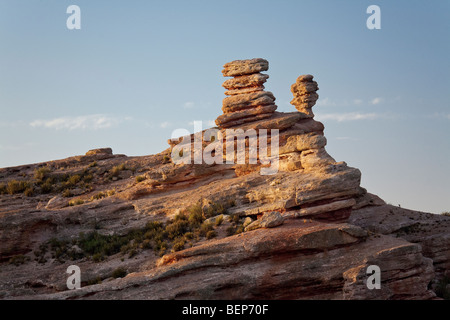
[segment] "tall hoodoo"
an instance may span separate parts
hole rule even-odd
[[[269,76],[259,72],[268,70],[268,61],[260,58],[254,58],[256,59],[236,60],[225,64],[222,72],[225,77],[234,77],[228,80],[223,83],[223,87],[228,90],[224,93],[229,96],[223,100],[222,114],[216,120],[216,124],[221,128],[227,128],[258,120],[269,118],[277,108],[274,95],[270,92],[264,90],[264,85]]]

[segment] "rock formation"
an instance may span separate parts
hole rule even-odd
[[[313,81],[313,75],[303,75],[298,77],[296,81],[291,87],[291,91],[294,95],[294,99],[290,103],[295,106],[298,111],[303,113],[311,118],[315,115],[312,112],[312,108],[315,104],[318,99],[318,94],[315,92],[319,89],[316,81]]]
[[[171,155],[182,153],[178,148],[184,143],[191,147],[187,156],[196,156],[194,146],[199,138],[202,148],[210,147],[215,143],[224,146],[238,144],[235,140],[227,141],[225,132],[220,140],[204,139],[207,130],[169,141],[170,148],[158,154],[141,157],[113,156],[111,149],[95,149],[84,155],[44,163],[0,169],[0,298],[7,299],[435,299],[437,293],[442,296],[442,279],[450,274],[450,218],[393,207],[360,186],[361,172],[343,162],[336,162],[327,152],[323,124],[313,119],[311,108],[317,99],[317,84],[310,75],[300,76],[292,87],[296,112],[284,113],[275,111],[274,96],[263,88],[268,76],[260,73],[269,69],[265,59],[236,60],[224,65],[223,75],[235,77],[224,82],[227,93],[222,114],[216,122],[221,133],[229,129],[278,129],[279,153],[278,173],[264,176],[259,172],[265,165],[260,153],[261,145],[258,139],[256,162],[249,162],[252,143],[248,136],[245,140],[245,163],[175,163]],[[67,266],[77,264],[82,269],[82,289],[66,290]],[[367,267],[375,264],[381,268],[381,290],[369,290],[366,285]],[[268,143],[276,136],[269,134]]]
[[[224,93],[229,96],[223,100],[222,114],[216,120],[216,124],[221,128],[227,128],[239,125],[245,123],[270,117],[278,107],[274,104],[275,98],[272,92],[264,91],[264,85],[269,76],[259,72],[268,70],[268,61],[263,59],[252,59],[250,60],[237,60],[225,64],[222,72],[225,77],[235,77],[232,79],[226,80],[222,86],[228,90]]]

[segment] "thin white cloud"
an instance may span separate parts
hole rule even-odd
[[[322,99],[319,98],[319,99],[316,104],[317,106],[328,107],[336,106],[339,104],[336,102],[331,100],[330,98],[326,97]]]
[[[375,113],[365,113],[351,112],[349,113],[333,113],[319,114],[318,113],[317,118],[322,121],[327,120],[342,122],[347,121],[368,120],[372,120],[376,119],[380,117],[381,116]]]
[[[384,99],[380,97],[377,97],[373,99],[369,102],[373,105],[376,105],[381,103],[381,101],[382,103]]]
[[[356,98],[348,100],[333,100],[327,97],[323,98],[319,98],[317,102],[317,106],[326,107],[348,106],[360,106],[366,104],[373,105],[377,105],[385,101],[385,99],[381,97],[376,97],[372,99],[362,100],[364,99]]]
[[[172,125],[171,124],[171,123],[166,121],[164,123],[163,121],[160,125],[161,128],[167,128]]]
[[[358,138],[356,138],[344,136],[342,137],[336,137],[335,140],[346,141],[344,140],[351,141],[360,141],[360,139]]]
[[[185,102],[183,106],[183,108],[188,109],[189,109],[193,108],[195,104],[193,103],[195,102]]]
[[[201,122],[202,128],[205,129],[211,127],[216,127],[215,120],[207,120],[203,121],[198,121]],[[191,121],[189,122],[188,123],[189,126],[194,126],[194,121]]]
[[[88,129],[92,130],[105,129],[110,128],[118,124],[124,120],[124,118],[116,117],[109,116],[101,114],[96,114],[92,115],[88,115],[69,117],[64,117],[42,120],[44,119],[38,119],[33,121],[29,123],[30,126],[36,128],[46,128],[60,130],[80,130],[78,129],[84,130]],[[127,117],[128,121],[131,118]]]

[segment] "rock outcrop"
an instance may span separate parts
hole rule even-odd
[[[233,79],[227,80],[223,83],[223,87],[228,90],[224,93],[229,96],[223,100],[222,114],[216,120],[216,124],[221,128],[227,128],[250,122],[267,118],[271,116],[277,108],[274,95],[270,92],[264,90],[264,85],[269,76],[259,72],[268,70],[268,60],[260,59],[242,60],[237,60],[225,64],[222,72],[225,77],[234,77]]]
[[[109,149],[90,150],[86,155],[38,164],[0,169],[0,298],[7,299],[434,299],[444,276],[450,276],[450,218],[393,207],[360,186],[361,172],[343,162],[336,162],[327,152],[323,124],[315,120],[311,109],[317,99],[318,86],[311,75],[300,76],[292,87],[296,112],[277,112],[273,94],[263,90],[269,63],[263,59],[233,61],[224,65],[223,75],[234,78],[225,81],[226,95],[213,140],[209,129],[169,141],[170,148],[158,154],[141,157],[114,156]],[[82,269],[82,289],[66,290],[67,266],[77,264]],[[381,269],[381,290],[370,290],[367,286],[367,268],[373,264]],[[229,128],[244,132],[257,131],[256,141],[247,134],[240,142],[226,134]],[[215,162],[205,162],[204,150],[214,150]],[[227,163],[227,146],[232,148],[233,162]],[[264,176],[261,170],[270,166],[278,169]],[[264,143],[275,148],[268,147],[266,155],[262,152]],[[267,131],[267,137],[260,136],[260,131]],[[189,161],[176,162],[177,157]],[[240,156],[238,144],[244,152]]]
[[[290,103],[295,106],[298,111],[303,113],[312,118],[314,115],[312,109],[318,99],[318,94],[315,92],[319,89],[316,81],[313,81],[313,75],[303,75],[298,77],[296,81],[291,87],[291,91],[294,95],[294,99]]]

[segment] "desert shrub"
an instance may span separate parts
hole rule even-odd
[[[41,192],[45,194],[51,193],[53,190],[53,179],[51,178],[47,178],[44,183],[41,184]]]
[[[120,267],[116,269],[112,272],[111,276],[114,278],[122,278],[126,276],[127,275],[127,271],[122,267]]]
[[[114,166],[110,171],[112,177],[117,177],[120,173],[122,171],[126,170],[126,168],[125,164],[119,164],[121,165]]]
[[[9,180],[6,186],[6,192],[11,195],[21,193],[25,191],[29,186],[28,182],[15,180]]]
[[[64,189],[63,193],[62,191],[62,196],[65,197],[72,197],[73,195],[71,191],[69,190],[71,189]]]
[[[114,189],[109,190],[107,191],[107,195],[110,196],[114,195],[116,192],[116,190]]]
[[[102,283],[102,281],[101,277],[97,276],[96,278],[91,279],[87,281],[87,285],[91,285],[100,284]]]
[[[208,232],[213,230],[213,225],[210,223],[202,223],[202,224],[199,229],[199,232],[200,236],[205,237],[207,237],[206,236]]]
[[[159,254],[161,256],[163,256],[167,250],[168,249],[168,245],[166,241],[157,241],[154,250],[155,248],[155,252]]]
[[[93,161],[95,162],[90,163],[88,167],[90,168],[98,166],[97,165],[97,161]]]
[[[184,234],[184,238],[187,240],[192,240],[194,237],[194,233],[192,232],[187,232]]]
[[[189,224],[187,220],[183,219],[179,219],[172,222],[167,225],[165,229],[170,239],[174,239],[183,235],[187,232],[189,231]]]
[[[24,192],[24,195],[28,197],[30,197],[34,196],[35,192],[34,188],[32,187],[34,186],[30,186],[26,188]]]
[[[35,169],[34,174],[34,179],[37,180],[38,184],[40,182],[42,182],[48,177],[51,172],[50,168],[46,167],[43,167]]]
[[[4,183],[0,183],[0,194],[5,194],[7,193],[7,189],[5,184]]]
[[[188,219],[189,223],[193,229],[194,228],[200,226],[203,221],[204,221],[201,204],[199,203],[197,203],[189,208],[188,211]]]
[[[139,183],[147,179],[146,178],[145,176],[137,176],[136,178],[136,182]]]
[[[115,254],[119,252],[123,246],[127,245],[129,241],[126,236],[112,235],[103,235],[99,233],[95,231],[86,235],[84,234],[80,235],[80,237],[77,243],[80,248],[86,253],[93,256],[99,254],[102,256],[109,256]]]
[[[81,180],[81,176],[79,174],[75,174],[68,177],[66,184],[69,187],[73,187],[77,185]]]
[[[441,215],[448,216],[450,216],[450,211],[446,211],[448,212],[442,212]]]
[[[213,230],[211,230],[206,233],[206,237],[207,239],[211,239],[217,236],[217,233]]]
[[[30,260],[30,258],[26,256],[22,255],[17,255],[9,259],[9,263],[11,264],[15,264],[13,265],[18,266],[25,263]]]
[[[173,245],[172,250],[174,252],[179,251],[184,249],[185,244],[185,240],[180,238],[181,239],[176,240]]]
[[[91,197],[91,201],[95,200],[99,200],[103,198],[107,197],[107,194],[103,193],[104,192],[100,192]]]
[[[82,182],[88,183],[92,181],[94,177],[91,173],[90,173],[83,175],[82,179],[84,181]]]
[[[151,240],[149,239],[144,239],[141,244],[141,246],[140,244],[141,249],[151,249],[152,247]]]
[[[70,200],[69,202],[69,206],[75,206],[79,205],[84,204],[84,200],[77,198],[79,199]]]

